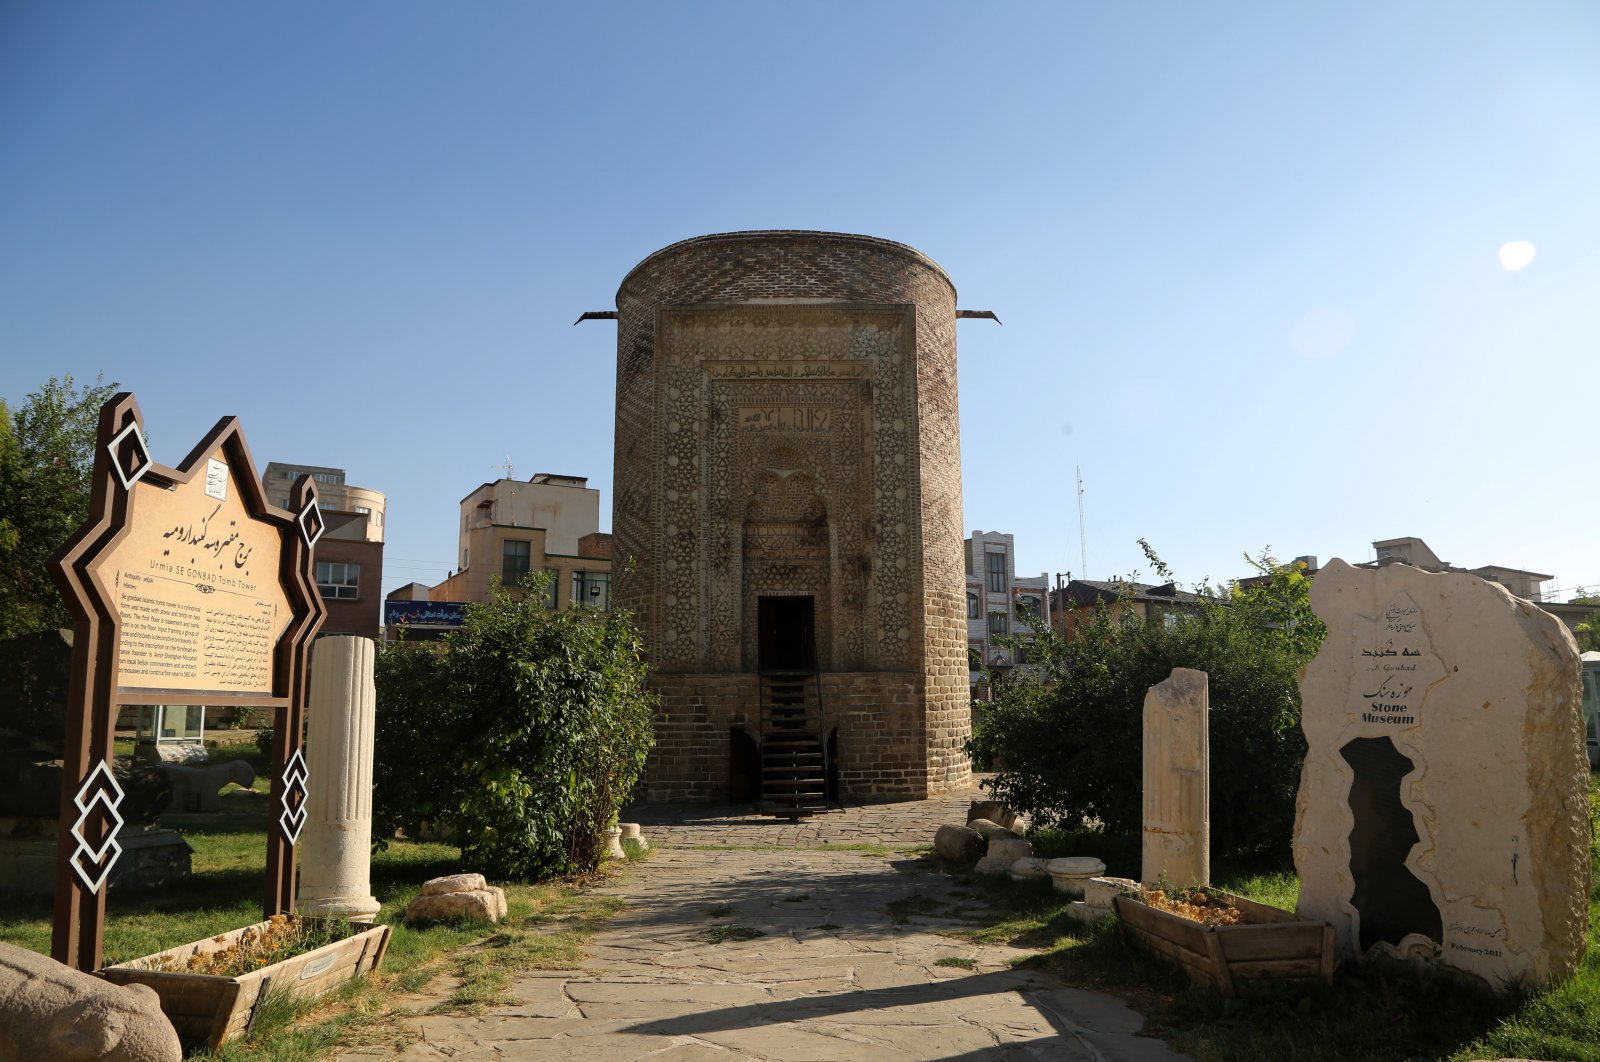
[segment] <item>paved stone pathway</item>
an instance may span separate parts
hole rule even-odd
[[[396,1057],[407,1061],[569,1060],[649,1059],[676,1062],[755,1060],[885,1060],[1023,1058],[1157,1062],[1182,1059],[1157,1040],[1136,1036],[1143,1018],[1112,997],[1073,989],[1044,974],[1012,969],[1009,961],[1025,953],[1006,946],[975,945],[942,935],[974,901],[969,884],[934,871],[917,856],[822,850],[764,851],[661,847],[646,862],[629,866],[603,891],[625,897],[629,906],[594,936],[582,970],[558,972],[532,971],[512,984],[511,1002],[474,1017],[424,1016],[408,1020],[423,1038]],[[353,1051],[344,1060],[365,1062],[383,1055]]]
[[[975,785],[970,789],[927,800],[851,805],[797,821],[778,819],[749,806],[722,806],[699,804],[645,804],[623,810],[620,821],[640,823],[647,837],[668,845],[716,845],[810,847],[822,845],[877,844],[900,846],[929,845],[940,823],[966,823],[969,802],[993,798]]]

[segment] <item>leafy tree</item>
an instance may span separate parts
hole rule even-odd
[[[1574,632],[1580,651],[1600,651],[1600,593],[1587,593],[1579,586],[1579,593],[1571,599],[1570,604],[1594,606],[1596,610],[1587,621],[1575,625]]]
[[[88,514],[99,408],[118,391],[118,384],[97,381],[79,387],[71,375],[50,379],[13,411],[0,400],[0,639],[72,624],[72,619],[48,574],[46,562],[82,524]]]
[[[1039,671],[1019,670],[999,689],[968,749],[977,757],[1004,765],[990,784],[997,797],[1041,824],[1074,828],[1097,820],[1111,836],[1137,838],[1142,820],[1142,716],[1145,693],[1179,666],[1205,670],[1209,676],[1212,850],[1216,856],[1282,859],[1290,849],[1296,792],[1305,748],[1299,721],[1298,671],[1313,657],[1326,631],[1309,606],[1309,579],[1301,568],[1279,565],[1265,555],[1248,559],[1266,578],[1217,589],[1199,587],[1200,600],[1172,622],[1143,622],[1132,608],[1102,605],[1090,609],[1068,639],[1036,624],[1033,658]],[[1160,575],[1171,574],[1145,546]]]
[[[496,586],[487,605],[470,606],[463,627],[441,643],[399,643],[379,655],[374,808],[381,827],[417,830],[427,822],[455,829],[468,864],[500,877],[526,878],[591,869],[600,859],[604,831],[612,825],[640,774],[652,739],[653,696],[646,689],[642,642],[627,612],[605,613],[585,606],[555,612],[544,604],[549,574],[534,571],[523,579],[521,596]]]

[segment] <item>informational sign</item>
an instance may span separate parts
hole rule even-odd
[[[280,577],[282,527],[251,515],[220,451],[208,460],[204,476],[170,486],[144,478],[133,485],[133,507],[138,519],[121,539],[95,560],[91,572],[118,623],[118,684],[120,693],[180,691],[270,695],[273,691],[273,655],[292,614]]]
[[[327,613],[314,582],[313,549],[324,528],[311,477],[296,481],[289,511],[268,504],[236,418],[224,418],[177,468],[154,463],[145,446],[142,416],[132,395],[122,392],[101,407],[89,518],[52,559],[51,571],[75,618],[74,656],[63,771],[53,956],[81,970],[97,970],[102,957],[106,883],[121,853],[123,791],[112,770],[115,716],[120,705],[251,705],[275,709],[267,837],[265,916],[294,910],[294,846],[306,818],[307,776],[301,750],[309,648]]]

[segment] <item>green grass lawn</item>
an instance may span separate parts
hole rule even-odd
[[[451,988],[433,1009],[470,1013],[498,1000],[514,970],[570,967],[578,961],[587,935],[621,906],[615,898],[589,895],[577,880],[505,885],[509,915],[497,926],[468,922],[412,928],[400,921],[405,907],[426,879],[462,871],[460,849],[452,845],[396,840],[372,856],[371,879],[374,895],[383,904],[378,920],[393,927],[382,970],[310,1004],[280,1004],[266,1009],[249,1039],[226,1045],[213,1057],[218,1062],[309,1062],[335,1047],[377,1044],[399,1049],[413,1038],[399,1020],[407,1013],[395,1003],[395,995],[419,990],[441,975],[451,976]],[[268,783],[253,746],[236,746],[213,751],[212,759],[243,757],[257,766],[258,779],[250,791],[229,786],[218,814],[162,815],[159,825],[178,830],[193,849],[192,878],[181,886],[155,891],[112,890],[108,895],[103,962],[115,964],[261,921],[265,876]],[[52,899],[0,897],[0,940],[46,954],[50,951]],[[636,846],[629,858],[648,856]]]
[[[985,926],[962,934],[974,940],[1043,949],[1025,963],[1055,972],[1073,984],[1110,991],[1126,998],[1148,1017],[1146,1032],[1201,1060],[1356,1060],[1537,1058],[1600,1062],[1600,846],[1591,841],[1592,883],[1588,950],[1574,976],[1557,985],[1495,997],[1438,974],[1423,978],[1374,966],[1341,966],[1332,985],[1296,984],[1247,988],[1240,999],[1228,1001],[1209,988],[1193,988],[1184,976],[1124,944],[1113,921],[1085,927],[1065,916],[1066,903],[1044,885],[1002,882],[988,887],[989,911]],[[1137,878],[1136,841],[1114,841],[1092,832],[1040,831],[1036,849],[1042,855],[1094,855],[1105,860],[1112,875]],[[1294,909],[1300,886],[1292,872],[1215,865],[1213,885],[1286,910]],[[1591,799],[1600,806],[1600,781],[1591,781]]]

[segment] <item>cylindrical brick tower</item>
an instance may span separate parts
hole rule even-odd
[[[699,236],[654,252],[627,275],[617,292],[618,364],[613,530],[618,572],[615,601],[634,612],[647,640],[661,705],[645,784],[652,800],[764,800],[773,810],[803,813],[829,800],[928,796],[967,784],[970,767],[961,747],[969,733],[954,287],[940,266],[911,247],[867,236],[804,231],[759,231]]]

